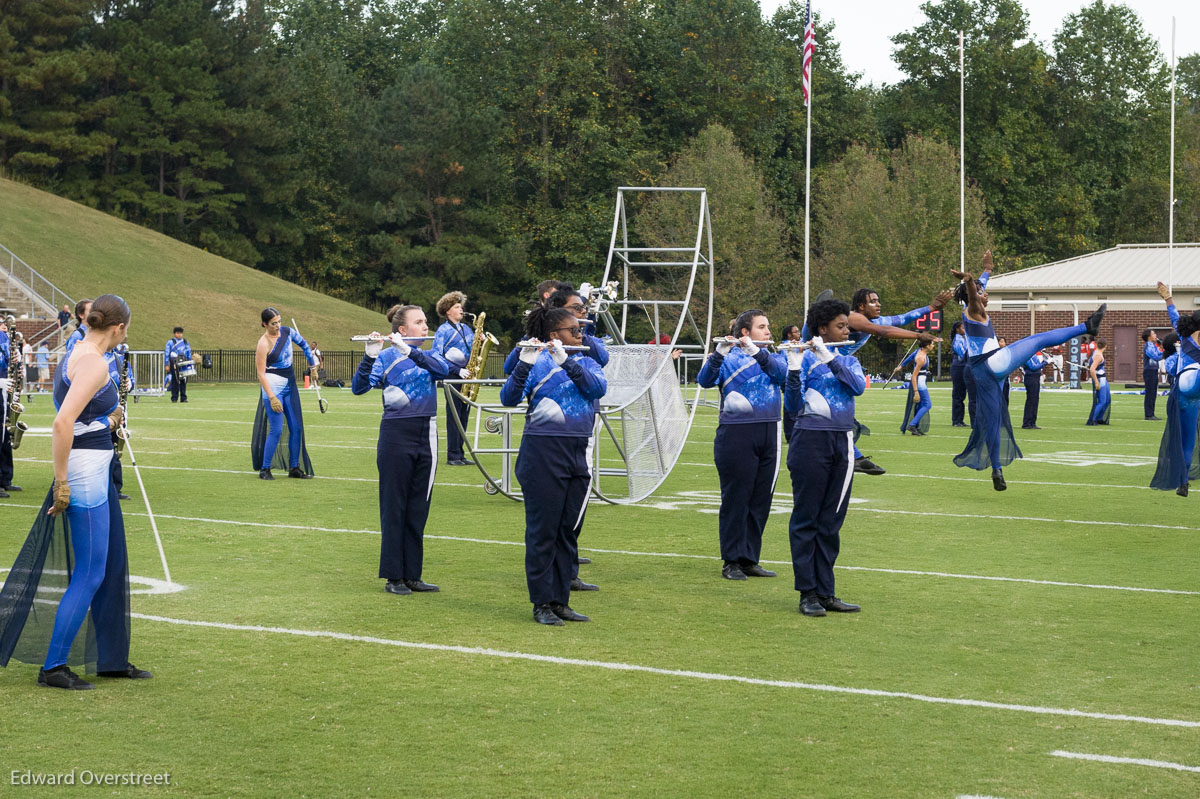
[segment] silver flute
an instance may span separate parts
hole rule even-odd
[[[786,341],[778,343],[774,342],[769,342],[753,341],[752,343],[761,348],[768,347],[773,347],[784,350],[793,349],[807,350],[812,348],[812,342]],[[730,336],[718,337],[712,339],[712,343],[728,343],[736,346],[741,344],[741,340]],[[826,347],[837,347],[848,346],[857,343],[849,340],[835,342],[824,342]]]
[[[528,339],[517,342],[515,346],[521,349],[550,349],[550,342],[543,342],[536,339]],[[568,352],[584,352],[589,351],[590,347],[582,345],[563,345],[563,349]]]
[[[382,341],[390,341],[390,334],[370,334],[366,335],[356,335],[350,337],[350,341],[355,342]],[[436,337],[432,336],[425,336],[421,337],[413,336],[404,336],[405,342],[426,341],[431,341]]]

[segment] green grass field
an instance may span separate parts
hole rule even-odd
[[[193,348],[253,349],[261,332],[259,313],[266,306],[276,306],[288,326],[293,317],[308,340],[318,340],[326,350],[347,348],[347,336],[369,332],[385,323],[382,314],[309,290],[87,207],[13,181],[0,179],[0,242],[75,300],[112,290],[125,298],[134,310],[129,339],[132,349],[161,349],[175,325],[182,325]]]
[[[899,436],[904,392],[871,390],[860,402],[859,415],[874,431],[861,447],[890,473],[855,479],[838,566],[838,594],[864,606],[861,614],[811,619],[798,615],[786,534],[791,489],[785,468],[765,538],[764,560],[779,566],[777,580],[721,581],[716,528],[718,484],[711,458],[715,411],[703,408],[670,481],[641,507],[590,506],[580,545],[594,561],[581,575],[603,589],[572,600],[593,622],[549,629],[532,623],[524,585],[522,506],[484,493],[477,469],[440,467],[426,542],[425,578],[442,586],[441,594],[391,597],[375,576],[379,546],[375,454],[380,397],[329,391],[330,413],[316,415],[314,396],[303,398],[317,480],[261,482],[251,470],[247,444],[257,389],[247,386],[195,386],[188,406],[148,398],[130,406],[135,448],[179,592],[134,595],[133,662],[156,673],[149,683],[101,681],[97,691],[76,694],[35,688],[36,667],[16,663],[0,673],[0,795],[65,796],[72,789],[10,786],[10,772],[170,772],[170,787],[105,788],[110,796],[431,796],[1176,797],[1200,796],[1200,773],[1051,756],[1057,751],[1200,765],[1200,677],[1196,643],[1200,580],[1195,501],[1147,489],[1163,424],[1142,422],[1142,397],[1117,394],[1110,428],[1084,427],[1090,394],[1043,393],[1040,431],[1016,431],[1027,458],[1006,469],[1009,491],[995,493],[987,476],[952,466],[966,431],[949,428],[949,389],[934,389],[933,425],[926,439]],[[26,491],[0,503],[0,555],[10,564],[50,483],[49,437],[30,435],[18,452],[17,479]],[[133,576],[164,577],[132,468],[126,467],[126,519]],[[45,430],[51,405],[43,396],[22,417]]]

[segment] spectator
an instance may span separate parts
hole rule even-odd
[[[39,344],[36,354],[36,362],[38,374],[38,391],[48,391],[50,379],[50,353],[44,338]]]
[[[58,314],[57,316],[59,328],[65,328],[68,323],[71,319],[73,315],[69,305],[64,305],[62,310]]]

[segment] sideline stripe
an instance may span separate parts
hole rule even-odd
[[[1200,596],[1200,591],[1084,583],[1026,578],[874,567],[839,565],[834,569],[862,572],[1025,584],[1188,596]],[[268,523],[161,514],[156,514],[157,518],[227,525],[321,532],[380,535],[379,530],[352,528],[334,528],[276,523]],[[592,553],[688,560],[716,561],[720,559],[711,556],[694,554],[581,547],[580,550]],[[423,536],[428,539],[489,545],[524,547],[524,541],[509,541],[431,534]],[[40,509],[40,506],[20,504],[4,503],[0,507]],[[790,565],[790,561],[762,560],[767,565]],[[147,516],[140,512],[127,512],[128,516]]]
[[[931,704],[948,705],[1027,713],[1188,728],[1200,728],[1200,721],[1084,711],[1073,708],[1058,708],[921,694],[784,680],[772,680],[720,673],[662,668],[629,663],[570,658],[488,648],[406,641],[325,631],[201,621],[132,613],[133,618],[183,626],[202,627],[244,632],[261,632],[311,638],[321,638],[429,651],[439,651],[459,654],[629,672],[635,672],[708,681],[731,682],[749,685],[806,690],[811,691],[908,700]]]
[[[1119,757],[1106,755],[1077,753],[1060,750],[1056,750],[1048,754],[1055,757],[1118,764],[1128,764],[1170,769],[1181,771],[1200,773],[1200,767],[1186,765],[1172,762],[1138,758]]]
[[[1024,521],[1093,526],[1104,526],[1127,527],[1150,529],[1179,530],[1194,532],[1198,528],[1179,525],[1143,524],[1097,520],[1055,519],[1050,518],[996,515],[965,514],[942,512],[912,511],[893,509],[877,509],[855,505],[851,505],[849,510],[874,513],[974,519],[989,519],[1011,521]]]

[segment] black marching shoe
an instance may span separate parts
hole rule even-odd
[[[304,479],[312,479],[313,475],[307,473],[297,466],[289,469],[288,476],[289,478]]]
[[[731,580],[748,580],[747,576],[742,570],[739,564],[735,562],[726,562],[723,566],[721,574],[724,579]]]
[[[817,598],[820,605],[827,611],[843,613],[849,613],[858,612],[862,609],[859,605],[848,603],[835,596],[826,596],[818,595]]]
[[[909,427],[908,432],[915,436],[925,436],[926,434],[916,427]]]
[[[1104,303],[1091,315],[1085,323],[1085,327],[1087,334],[1093,336],[1097,335],[1101,322],[1106,312],[1107,307],[1107,303]]]
[[[1187,483],[1185,483],[1177,489],[1176,494],[1182,497],[1187,497],[1189,492],[1189,487]]]
[[[997,491],[1002,491],[1006,490],[1006,483],[1004,478],[1000,469],[993,469],[991,473],[994,489]]]
[[[576,564],[581,565],[586,565],[592,563],[591,559],[586,557],[576,557]]]
[[[410,595],[412,591],[403,580],[387,580],[384,588],[385,592],[398,595]]]
[[[5,491],[12,492],[20,492],[23,490],[21,486],[13,485],[7,485],[2,487]]]
[[[1035,430],[1039,430],[1043,428],[1035,424],[1031,424],[1029,425],[1022,425],[1022,429]]]
[[[118,495],[118,499],[121,500],[129,500],[132,498],[128,495],[123,493],[124,492],[119,492]]]
[[[474,461],[464,458],[456,458],[454,459],[450,459],[447,461],[447,465],[454,466],[465,466],[474,465]]]
[[[535,605],[533,609],[533,617],[536,623],[551,626],[564,626],[565,622],[553,610],[550,604],[544,604],[540,605]]]
[[[827,615],[825,607],[821,604],[815,591],[806,591],[802,593],[799,607],[799,611],[802,615],[813,617],[821,617]]]
[[[573,591],[596,591],[600,590],[598,585],[587,583],[583,581],[578,576],[571,579],[570,590]]]
[[[766,570],[757,563],[754,563],[747,566],[743,565],[740,567],[742,572],[748,577],[762,577],[766,578],[778,576],[775,571]]]
[[[11,496],[8,492],[1,489],[0,490],[0,498],[8,498]]]
[[[855,459],[854,472],[868,475],[877,476],[885,474],[885,470],[872,462],[865,456]]]
[[[550,603],[549,608],[558,618],[564,621],[579,622],[586,622],[590,621],[590,617],[576,612],[568,606],[558,603]]]
[[[274,480],[273,473],[272,475],[271,469],[267,468],[268,469],[261,469],[259,472],[259,479],[264,480]]]
[[[412,592],[439,592],[440,588],[436,585],[423,582],[419,579],[411,580],[407,579],[402,581],[405,586]]]
[[[37,678],[37,685],[43,687],[52,687],[70,690],[90,690],[96,688],[93,684],[86,681],[70,670],[68,666],[64,665],[48,670],[40,669]]]
[[[963,422],[954,422],[951,427],[961,428],[965,428],[970,426]]]
[[[826,301],[834,299],[834,293],[832,289],[826,289],[819,293],[815,299],[814,304],[818,302]]]
[[[1145,417],[1144,421],[1161,421],[1161,418],[1156,416],[1157,415],[1153,415],[1151,416]]]
[[[124,669],[112,671],[98,671],[97,676],[108,678],[118,678],[139,680],[150,679],[153,677],[152,673],[138,668],[130,663],[128,663]]]

